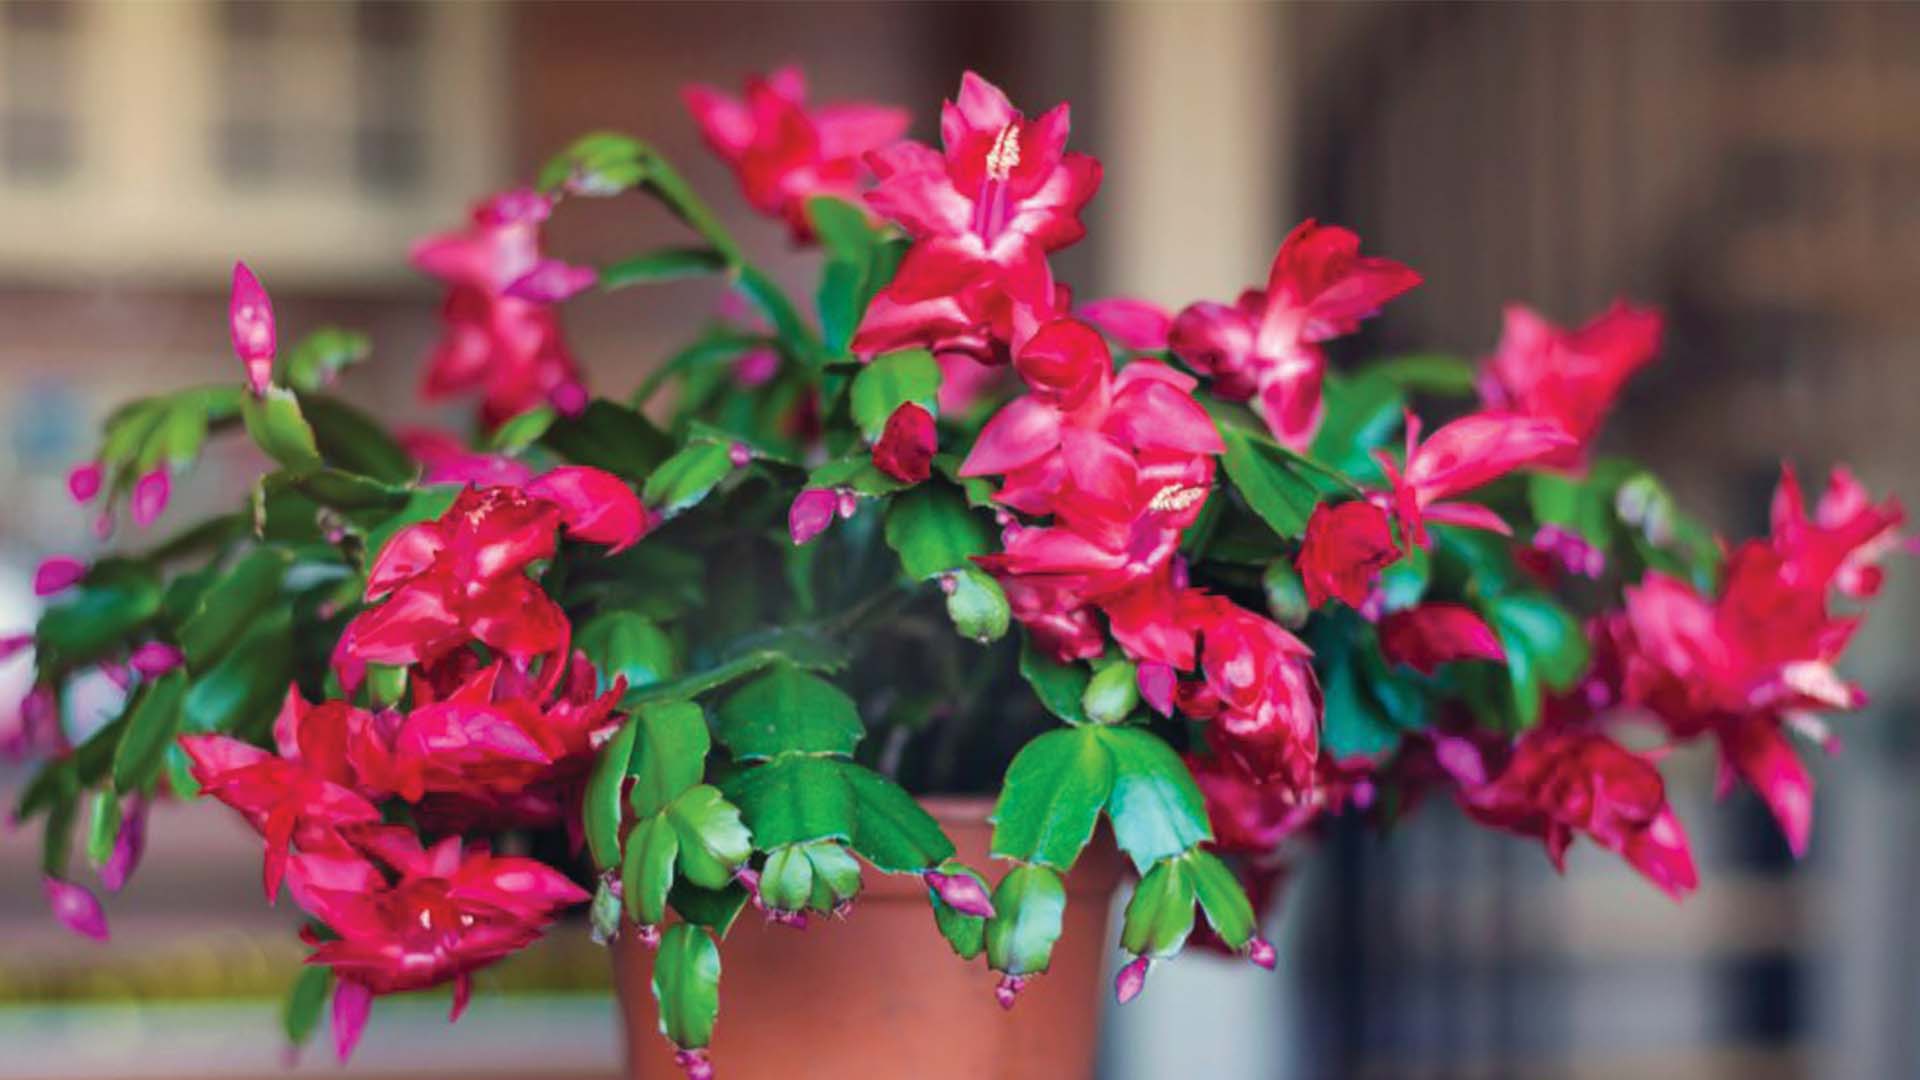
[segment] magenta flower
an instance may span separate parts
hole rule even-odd
[[[73,933],[103,942],[109,940],[109,929],[104,910],[96,897],[83,886],[52,876],[44,876],[42,880],[44,893],[55,918],[60,924]]]
[[[67,482],[69,493],[74,502],[78,504],[85,504],[97,496],[103,485],[104,467],[100,461],[89,461],[76,466],[69,472]]]
[[[915,484],[926,480],[931,474],[932,459],[937,448],[937,435],[933,415],[915,402],[905,402],[889,416],[879,440],[874,444],[872,455],[875,466],[888,475],[904,483]]]
[[[110,892],[118,892],[132,876],[144,853],[149,802],[145,796],[135,795],[124,802],[120,827],[110,856],[99,872],[102,886]]]
[[[407,453],[422,465],[422,484],[453,484],[478,487],[521,486],[532,480],[534,473],[525,463],[507,456],[470,450],[462,440],[450,433],[427,429],[414,429],[400,432],[398,440]]]
[[[276,322],[270,299],[254,274],[244,262],[236,262],[233,270],[229,313],[231,338],[234,350],[244,367],[249,388],[257,396],[264,395],[271,383],[277,346]]]
[[[1367,603],[1382,571],[1400,556],[1387,513],[1368,501],[1352,501],[1341,503],[1317,503],[1310,516],[1296,562],[1310,607],[1318,607],[1333,597],[1358,610]]]
[[[1250,400],[1279,443],[1297,451],[1307,451],[1323,417],[1321,390],[1326,362],[1319,343],[1351,333],[1386,302],[1419,284],[1421,276],[1399,263],[1384,258],[1359,256],[1359,236],[1338,226],[1321,226],[1310,218],[1291,231],[1276,254],[1265,289],[1244,292],[1234,306],[1206,301],[1188,306],[1173,321],[1168,335],[1171,348],[1183,361],[1212,379],[1214,392],[1231,400]]]
[[[164,512],[170,500],[171,490],[170,476],[166,464],[161,464],[135,481],[130,500],[130,514],[136,526],[142,528],[150,527]]]
[[[33,591],[36,596],[45,597],[61,592],[80,582],[87,575],[88,565],[73,556],[55,555],[44,559],[36,568],[33,580]]]
[[[681,94],[710,148],[734,170],[749,203],[763,213],[786,220],[796,243],[812,240],[812,228],[806,214],[806,200],[824,194],[857,203],[868,171],[861,159],[903,137],[911,120],[904,109],[860,103],[807,107],[805,77],[797,67],[786,67],[748,81],[743,100],[708,85],[689,85]]]
[[[1311,650],[1283,628],[1222,598],[1207,597],[1200,625],[1202,682],[1181,684],[1179,709],[1191,718],[1207,721],[1206,739],[1217,755],[1230,761],[1255,783],[1278,781],[1299,792],[1311,786],[1319,747],[1320,693],[1310,662]]]
[[[1905,514],[1900,502],[1892,497],[1877,505],[1847,468],[1837,466],[1831,473],[1826,491],[1818,501],[1814,518],[1809,521],[1797,475],[1791,467],[1783,465],[1771,512],[1774,548],[1786,561],[1788,574],[1810,583],[1830,581],[1840,593],[1854,599],[1867,600],[1878,593],[1885,574],[1878,563],[1900,547]]]
[[[1662,320],[1658,312],[1617,303],[1577,331],[1562,330],[1523,305],[1511,305],[1506,309],[1504,330],[1494,355],[1486,361],[1480,381],[1481,395],[1488,408],[1551,420],[1572,436],[1576,442],[1537,464],[1545,468],[1581,469],[1601,425],[1626,381],[1657,354],[1662,334]]]
[[[163,642],[149,640],[133,650],[128,659],[129,666],[142,677],[149,680],[154,679],[180,666],[184,661],[183,655],[177,647]]]
[[[840,500],[836,492],[829,489],[816,488],[803,490],[794,498],[789,511],[789,530],[792,541],[796,546],[805,544],[829,526],[834,519]]]
[[[1523,467],[1531,466],[1575,444],[1574,438],[1553,421],[1504,413],[1474,413],[1442,426],[1422,443],[1420,419],[1409,411],[1406,416],[1406,459],[1404,471],[1382,450],[1375,454],[1392,487],[1392,510],[1408,544],[1428,547],[1427,520],[1510,535],[1512,530],[1495,512],[1477,504],[1447,501]]]
[[[1464,605],[1448,603],[1424,603],[1412,608],[1387,614],[1379,623],[1379,640],[1382,653],[1389,662],[1408,666],[1426,675],[1433,675],[1441,664],[1465,660],[1506,661],[1505,651],[1494,632],[1477,613]]]
[[[504,296],[537,304],[552,304],[565,301],[595,286],[598,281],[598,271],[592,267],[572,265],[558,259],[542,258],[523,274],[512,281],[504,289]]]
[[[1079,304],[1073,310],[1074,317],[1091,324],[1114,343],[1125,349],[1138,352],[1163,352],[1167,350],[1173,317],[1166,309],[1147,301],[1121,297],[1115,297]]]

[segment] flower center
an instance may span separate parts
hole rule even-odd
[[[1207,488],[1176,483],[1167,485],[1156,492],[1152,497],[1148,505],[1150,511],[1162,513],[1177,513],[1188,509],[1205,498],[1207,493]]]
[[[1021,159],[1021,142],[1018,122],[1006,124],[997,134],[985,158],[983,179],[975,203],[973,230],[990,245],[1005,228],[1009,214],[1006,186],[1013,170],[1019,166]]]
[[[1000,129],[986,158],[985,169],[990,180],[1003,183],[1009,180],[1012,170],[1020,164],[1021,156],[1019,128],[1018,123],[1011,123]]]

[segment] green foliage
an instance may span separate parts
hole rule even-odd
[[[949,572],[972,567],[971,557],[993,551],[994,535],[990,524],[967,505],[959,491],[942,483],[923,483],[890,499],[886,515],[884,533],[887,543],[899,556],[908,577],[921,582]]]
[[[736,870],[747,861],[752,849],[753,837],[743,822],[740,810],[722,796],[719,790],[707,785],[697,785],[680,794],[664,811],[664,817],[678,838],[679,870],[689,882],[702,888],[716,890],[724,888],[732,879]]]
[[[1092,677],[1091,671],[1082,663],[1061,664],[1034,648],[1031,637],[1023,639],[1019,663],[1020,673],[1032,687],[1042,704],[1057,717],[1071,724],[1087,723],[1083,701]]]
[[[372,341],[365,333],[337,327],[322,327],[309,333],[279,359],[274,382],[304,393],[318,391],[331,384],[346,368],[363,362],[372,352]]]
[[[575,631],[574,646],[585,652],[600,674],[602,691],[616,678],[624,678],[629,689],[655,685],[679,674],[677,651],[673,641],[656,622],[635,612],[615,610],[599,613]]]
[[[1514,728],[1525,729],[1538,722],[1546,690],[1563,691],[1569,689],[1588,664],[1588,645],[1578,619],[1554,601],[1538,593],[1514,593],[1489,598],[1482,603],[1482,612],[1506,651]]]
[[[1183,946],[1193,927],[1196,892],[1184,863],[1179,861],[1160,861],[1146,868],[1125,909],[1120,944],[1128,952],[1136,955],[1162,957],[1173,955]]]
[[[992,969],[1016,976],[1039,974],[1047,969],[1054,944],[1060,936],[1067,896],[1060,873],[1044,865],[1022,865],[1009,870],[996,888],[991,899],[996,913],[986,921],[984,938],[989,962]]]
[[[641,492],[642,501],[665,516],[678,514],[703,500],[734,469],[728,447],[715,443],[693,443],[666,458],[647,478]]]
[[[766,759],[783,753],[850,754],[865,733],[854,701],[830,683],[784,663],[729,697],[718,712],[718,736],[737,758],[744,760]]]
[[[728,266],[725,257],[711,247],[671,247],[656,250],[610,264],[600,270],[599,284],[602,289],[609,291],[639,284],[650,284],[723,273]]]
[[[937,399],[942,380],[941,371],[932,354],[925,350],[910,350],[882,355],[865,364],[852,380],[849,400],[854,420],[868,441],[878,441],[887,421],[900,406],[909,402],[919,404],[931,413],[937,413]]]
[[[621,859],[620,843],[621,795],[641,719],[631,716],[602,749],[596,761],[584,793],[582,811],[586,838],[594,861],[602,870],[619,867]]]
[[[144,687],[137,693],[127,715],[127,725],[116,746],[112,762],[113,789],[118,792],[132,792],[146,789],[158,774],[166,752],[182,724],[182,707],[187,685],[187,673],[176,669]]]
[[[162,594],[158,577],[149,566],[129,559],[104,559],[94,564],[80,583],[61,602],[45,610],[37,624],[35,645],[37,660],[43,670],[68,670],[97,659],[129,639],[160,611]]]
[[[627,837],[621,867],[622,900],[628,919],[642,925],[657,925],[664,920],[669,893],[674,881],[674,868],[679,856],[680,840],[674,825],[663,814],[641,821]]]
[[[305,1044],[318,1027],[320,1017],[332,987],[333,976],[331,967],[315,965],[304,965],[290,986],[282,1010],[282,1026],[290,1046],[297,1048]]]
[[[687,701],[650,703],[640,707],[631,722],[635,737],[624,765],[631,784],[628,798],[634,812],[642,817],[653,814],[702,781],[710,743],[708,729],[700,706]]]
[[[719,951],[712,935],[705,929],[685,922],[666,927],[654,959],[653,990],[659,1009],[660,1032],[682,1048],[699,1048],[709,1045],[719,1006],[718,987],[721,971]]]
[[[1098,735],[1105,729],[1077,728],[1051,731],[1026,744],[1009,767],[993,815],[992,854],[997,858],[1011,858],[1064,870],[1070,868],[1091,837],[1097,820],[1113,789],[1114,765],[1111,753]]]
[[[313,428],[309,425],[293,392],[281,387],[269,387],[263,396],[246,395],[241,398],[241,415],[247,431],[257,446],[271,458],[292,471],[303,471],[318,468],[323,464]]]

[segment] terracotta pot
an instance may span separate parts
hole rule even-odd
[[[846,920],[814,918],[804,932],[771,924],[746,910],[722,945],[721,1009],[711,1054],[717,1076],[731,1080],[912,1076],[919,1080],[1089,1077],[1094,1070],[1104,957],[1115,947],[1109,935],[1110,907],[1124,864],[1103,827],[1067,880],[1068,905],[1049,971],[1027,985],[1012,1011],[1002,1010],[992,994],[997,980],[982,958],[966,963],[954,955],[936,928],[919,879],[866,871],[864,889]],[[668,1044],[657,1032],[657,1015],[650,988],[653,953],[624,934],[613,955],[626,1032],[629,1077],[659,1080],[681,1077]],[[1009,866],[988,860],[991,803],[985,799],[922,799],[956,845],[959,858],[996,880]]]

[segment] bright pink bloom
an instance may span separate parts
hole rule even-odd
[[[104,472],[103,465],[97,460],[76,465],[68,474],[67,482],[70,495],[75,503],[84,504],[92,500],[99,492],[103,484]]]
[[[1321,391],[1326,361],[1319,344],[1353,332],[1383,304],[1420,283],[1420,275],[1390,259],[1359,256],[1359,236],[1344,228],[1321,225],[1309,218],[1288,235],[1274,259],[1266,289],[1245,291],[1234,306],[1206,301],[1188,306],[1173,321],[1168,335],[1172,351],[1184,361],[1213,380],[1214,392],[1231,400],[1250,400],[1279,442],[1293,450],[1307,450],[1324,414]]]
[[[1143,956],[1137,956],[1117,973],[1115,984],[1116,1003],[1123,1005],[1136,998],[1143,989],[1151,962],[1150,958]]]
[[[128,665],[144,679],[154,679],[180,666],[185,660],[179,648],[164,642],[148,641],[133,650],[128,659]]]
[[[1474,413],[1442,426],[1422,443],[1420,419],[1409,411],[1406,415],[1406,461],[1403,472],[1383,450],[1375,454],[1391,485],[1391,507],[1405,537],[1412,545],[1429,546],[1426,521],[1493,531],[1510,536],[1511,530],[1494,512],[1476,504],[1446,501],[1574,445],[1574,438],[1552,421],[1503,413]]]
[[[946,904],[961,914],[980,917],[992,917],[995,911],[986,889],[974,878],[965,874],[948,874],[937,871],[929,871],[922,875],[929,887]]]
[[[542,258],[523,274],[508,284],[504,290],[504,296],[536,304],[553,304],[563,302],[595,286],[598,281],[598,272],[594,267],[573,265],[557,259]]]
[[[1464,605],[1448,603],[1425,603],[1412,608],[1387,614],[1379,623],[1379,642],[1383,654],[1389,662],[1407,665],[1426,675],[1433,675],[1441,664],[1465,660],[1506,661],[1505,651],[1494,632],[1477,613]]]
[[[446,332],[432,358],[424,390],[430,399],[476,390],[483,391],[482,419],[491,426],[578,388],[579,376],[552,305],[509,296],[508,288],[542,266],[541,227],[551,212],[551,200],[532,192],[512,190],[478,205],[466,230],[431,237],[415,245],[411,257],[414,266],[451,286],[443,311]]]
[[[10,730],[0,730],[0,760],[23,761],[40,761],[63,755],[69,751],[70,744],[63,727],[59,699],[51,685],[41,684],[33,687],[19,704],[17,726]]]
[[[162,515],[170,500],[171,488],[170,476],[166,465],[162,464],[138,479],[135,483],[130,500],[130,514],[137,527],[148,528]]]
[[[80,582],[87,575],[88,565],[73,556],[55,555],[44,559],[36,568],[33,580],[33,591],[36,596],[44,597],[61,592]]]
[[[1529,544],[1530,549],[1551,562],[1547,566],[1557,566],[1564,571],[1597,580],[1604,572],[1606,564],[1605,554],[1576,533],[1556,525],[1549,524],[1538,528]]]
[[[797,243],[813,238],[805,201],[824,194],[857,203],[867,171],[861,158],[900,139],[911,121],[905,109],[858,103],[807,108],[805,77],[797,67],[786,67],[747,82],[743,99],[736,99],[714,87],[690,84],[681,94],[709,147],[735,171],[748,202],[763,213],[785,219]]]
[[[1188,716],[1207,721],[1206,738],[1215,753],[1233,763],[1256,783],[1277,781],[1302,791],[1313,783],[1314,764],[1319,754],[1320,693],[1310,662],[1311,650],[1277,624],[1220,598],[1208,598],[1200,624],[1202,682],[1182,684],[1179,709]]]
[[[233,270],[229,313],[232,345],[245,370],[250,390],[258,397],[265,394],[271,382],[277,345],[275,317],[269,297],[251,270],[242,262],[236,262]]]
[[[1332,597],[1358,610],[1370,597],[1381,572],[1401,555],[1387,513],[1368,501],[1351,501],[1337,504],[1323,502],[1316,505],[1310,516],[1296,563],[1310,607],[1319,607]]]
[[[470,450],[462,440],[450,433],[426,429],[412,429],[400,433],[398,437],[402,446],[423,468],[421,483],[471,485],[481,487],[524,485],[534,477],[532,469],[519,460],[501,455]]]
[[[1062,105],[1029,122],[997,88],[970,72],[964,76],[958,98],[943,107],[941,128],[944,153],[917,142],[901,142],[867,155],[880,183],[866,198],[875,211],[903,226],[916,241],[890,284],[874,300],[855,339],[853,349],[863,356],[920,343],[939,353],[959,351],[989,362],[1003,361],[1038,325],[1066,308],[1046,264],[1046,254],[1076,242],[1085,232],[1078,215],[1099,185],[1100,167],[1090,156],[1064,151],[1070,125],[1067,105]]]
[[[370,1015],[373,994],[365,984],[353,979],[339,979],[336,984],[333,997],[331,1025],[337,1061],[344,1063],[349,1060],[360,1039]]]
[[[578,540],[608,546],[608,554],[617,554],[640,540],[657,522],[630,487],[612,474],[599,469],[581,466],[563,466],[550,471],[525,486],[526,493],[533,498],[545,500],[559,508],[563,525],[568,536]]]
[[[838,494],[831,489],[815,488],[802,490],[794,499],[789,509],[789,530],[792,541],[796,546],[805,544],[832,524],[840,500]]]
[[[1892,497],[1877,505],[1845,466],[1833,469],[1825,493],[1819,498],[1814,519],[1809,522],[1797,474],[1785,464],[1771,507],[1773,545],[1786,562],[1785,572],[1814,590],[1823,591],[1829,581],[1845,596],[1866,600],[1878,593],[1885,574],[1878,563],[1901,545],[1900,529],[1906,517],[1899,501]]]
[[[1597,732],[1540,727],[1523,734],[1506,765],[1489,784],[1460,792],[1460,802],[1470,815],[1487,825],[1542,840],[1555,867],[1563,871],[1565,855],[1576,833],[1585,833],[1599,845],[1617,853],[1654,884],[1678,901],[1698,887],[1698,880],[1685,832],[1668,804],[1663,781],[1652,762]]]
[[[880,439],[875,443],[872,453],[873,462],[880,471],[904,483],[913,484],[926,480],[931,474],[931,463],[937,447],[937,435],[933,416],[922,405],[906,401],[889,416]]]
[[[1537,464],[1544,468],[1581,468],[1601,425],[1625,382],[1653,358],[1660,345],[1663,324],[1659,312],[1618,303],[1578,330],[1563,330],[1522,305],[1510,305],[1505,312],[1505,328],[1494,355],[1486,361],[1479,385],[1486,407],[1554,421],[1577,441]]]
[[[1090,324],[1115,343],[1127,350],[1139,352],[1166,352],[1173,316],[1166,309],[1147,301],[1121,297],[1083,302],[1073,309],[1074,317]]]
[[[144,852],[149,801],[145,796],[136,795],[124,801],[121,824],[108,860],[100,869],[100,879],[104,888],[111,892],[119,892],[137,868]]]
[[[98,899],[86,888],[75,883],[51,876],[44,876],[42,881],[44,894],[56,920],[71,932],[103,942],[109,940],[109,930],[105,913]]]

